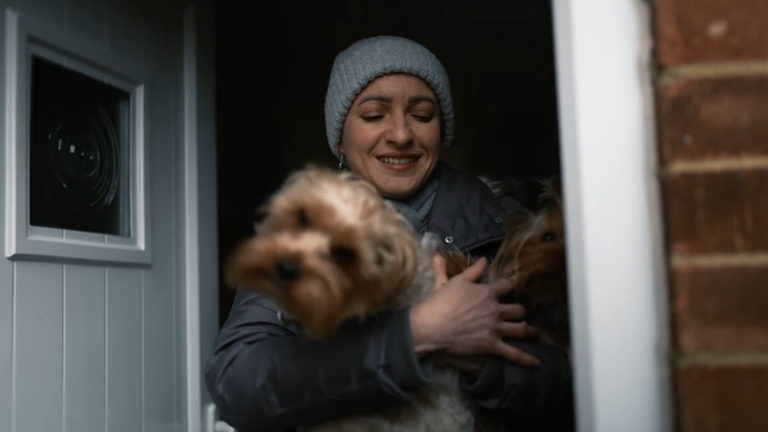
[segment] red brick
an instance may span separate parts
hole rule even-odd
[[[768,350],[768,270],[767,266],[749,266],[706,268],[688,267],[674,269],[672,278],[675,332],[677,348],[684,353],[699,351],[753,351]]]
[[[665,66],[670,66],[683,64],[768,59],[768,28],[765,24],[768,20],[768,2],[764,0],[658,0],[654,3],[655,29],[658,61]]]
[[[766,223],[768,216],[768,170],[732,170],[734,171],[671,174],[664,179],[665,222],[667,229],[667,243],[672,254],[700,254],[761,252],[768,251],[768,229]]]
[[[768,156],[768,77],[739,77],[741,78],[709,79],[679,81],[659,88],[658,109],[662,163],[683,160],[697,160],[719,157],[752,156]]]
[[[768,432],[768,366],[764,365],[750,366],[711,367],[703,366],[687,367],[676,372],[677,418],[680,432]]]

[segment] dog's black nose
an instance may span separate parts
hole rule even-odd
[[[281,258],[275,262],[274,269],[275,273],[281,280],[290,282],[298,278],[300,274],[300,270],[298,262],[293,258]]]

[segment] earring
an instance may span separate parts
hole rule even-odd
[[[341,155],[339,159],[338,171],[341,172],[343,171],[344,161],[344,154],[341,154]]]

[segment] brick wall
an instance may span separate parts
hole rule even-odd
[[[683,432],[737,432],[768,431],[768,0],[654,0],[654,15],[658,140],[662,176],[674,342],[674,360],[677,430]]]

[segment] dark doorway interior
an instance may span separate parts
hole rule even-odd
[[[349,1],[301,2],[280,2],[267,7],[258,2],[215,1],[216,37],[219,252],[220,264],[235,244],[253,232],[254,209],[280,184],[288,172],[310,162],[333,166],[337,163],[329,151],[325,136],[323,107],[326,85],[335,54],[359,38],[382,34],[406,36],[428,47],[441,59],[450,76],[456,116],[455,143],[442,157],[455,167],[478,174],[527,179],[560,173],[552,26],[549,2],[427,0],[420,2],[398,1],[372,4]],[[233,294],[220,285],[220,315],[222,324],[229,312]]]

